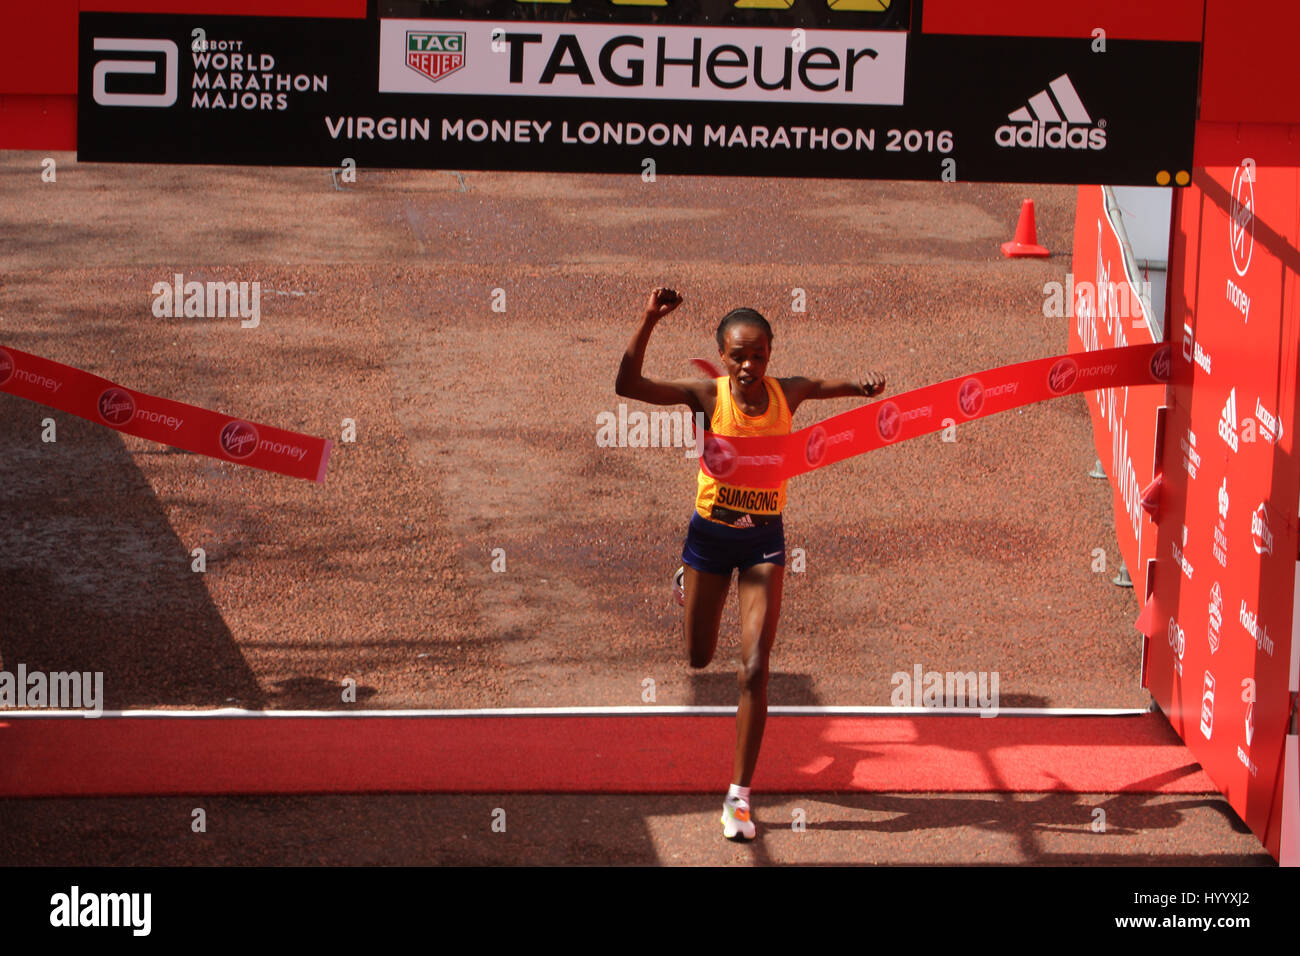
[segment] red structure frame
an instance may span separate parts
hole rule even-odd
[[[1269,211],[1265,227],[1281,267],[1277,314],[1276,354],[1258,356],[1281,370],[1286,406],[1277,410],[1293,428],[1298,420],[1295,350],[1300,322],[1296,239],[1300,232],[1300,85],[1296,80],[1292,39],[1300,33],[1300,7],[1289,0],[1261,0],[1244,8],[1231,0],[1098,0],[1086,5],[1043,3],[1039,0],[1007,0],[978,4],[965,0],[913,0],[913,13],[923,33],[1123,40],[1200,41],[1202,54],[1192,185],[1175,198],[1168,286],[1171,296],[1166,338],[1176,343],[1195,300],[1196,277],[1209,268],[1221,268],[1222,253],[1201,245],[1203,230],[1186,228],[1185,217],[1199,214],[1222,190],[1223,171],[1241,168],[1248,157],[1263,178],[1293,185],[1274,194],[1288,197]],[[0,39],[0,149],[72,150],[76,148],[77,22],[80,11],[361,18],[367,15],[367,0],[43,0],[9,9]],[[1273,667],[1287,667],[1286,700],[1272,702],[1276,713],[1289,713],[1289,728],[1276,727],[1284,737],[1280,766],[1263,782],[1236,790],[1226,778],[1215,780],[1272,853],[1285,863],[1300,863],[1300,809],[1295,722],[1297,685],[1294,627],[1287,627],[1295,612],[1294,590],[1260,595],[1259,601],[1277,600],[1277,606],[1257,608],[1260,622],[1267,616],[1280,647]],[[1294,530],[1300,503],[1294,443],[1277,442],[1274,473],[1289,484],[1270,489],[1281,520]],[[1143,616],[1146,634],[1156,636],[1168,615],[1195,613],[1179,603]],[[1157,579],[1180,573],[1164,545],[1170,532],[1164,530],[1154,566]],[[1164,481],[1174,482],[1173,499],[1187,498],[1186,472],[1165,465]],[[1178,454],[1178,435],[1163,446],[1166,464]],[[1193,745],[1198,723],[1188,714],[1186,740]],[[1197,316],[1199,340],[1207,322],[1224,321],[1213,315]],[[1170,717],[1181,734],[1184,708],[1176,708]],[[1170,682],[1158,674],[1152,684],[1158,695]],[[1167,655],[1153,657],[1155,667],[1172,666]]]

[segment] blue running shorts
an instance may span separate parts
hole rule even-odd
[[[779,518],[769,524],[746,528],[738,528],[709,521],[693,511],[683,549],[682,560],[684,564],[701,572],[729,576],[733,569],[743,570],[761,563],[770,563],[785,566],[785,546],[783,524]]]

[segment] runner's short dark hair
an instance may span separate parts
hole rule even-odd
[[[723,317],[717,329],[716,338],[720,350],[725,348],[725,341],[726,331],[730,326],[738,324],[750,325],[759,329],[766,335],[770,347],[774,337],[768,321],[756,310],[742,307],[734,309]]]

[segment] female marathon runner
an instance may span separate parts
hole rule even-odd
[[[750,489],[727,486],[700,470],[695,503],[677,576],[678,599],[685,604],[684,634],[691,667],[704,668],[714,656],[721,618],[734,569],[739,569],[738,592],[742,631],[737,733],[732,782],[725,799],[722,818],[724,837],[752,839],[757,831],[750,817],[750,785],[759,752],[767,711],[768,664],[780,613],[785,557],[782,515],[786,498],[785,482],[778,489]],[[871,372],[861,381],[766,377],[773,336],[769,324],[758,312],[746,308],[734,309],[723,318],[716,332],[719,356],[728,374],[715,380],[661,381],[641,375],[646,346],[655,325],[679,305],[683,299],[672,289],[656,288],[649,296],[640,325],[620,364],[615,386],[617,395],[657,405],[683,404],[704,415],[710,432],[731,437],[789,434],[792,414],[804,400],[877,395],[884,391],[884,377]]]

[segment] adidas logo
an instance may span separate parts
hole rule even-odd
[[[1029,98],[1026,105],[1014,110],[1007,115],[1010,123],[997,127],[994,141],[1001,147],[1102,150],[1106,147],[1105,120],[1094,123],[1067,74],[1063,74],[1050,82],[1048,87]]]
[[[1218,432],[1220,436],[1234,452],[1238,451],[1239,445],[1235,392],[1235,385],[1231,390],[1226,403],[1222,411],[1218,426]]]

